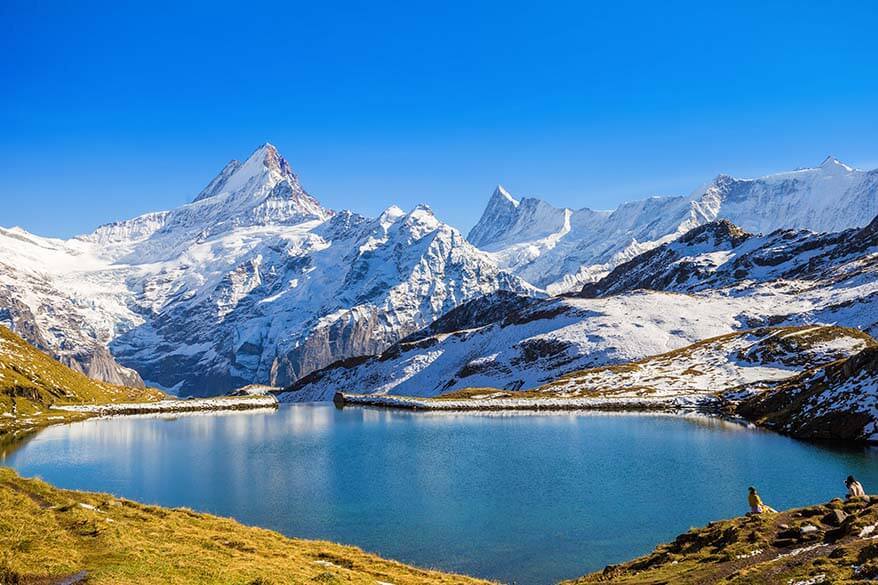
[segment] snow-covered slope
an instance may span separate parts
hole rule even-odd
[[[499,186],[493,194],[481,219],[468,235],[469,241],[492,255],[500,266],[553,293],[574,290],[605,275],[609,270],[641,253],[678,237],[696,226],[719,219],[728,219],[745,230],[766,233],[782,228],[798,228],[821,232],[834,232],[861,226],[878,213],[878,170],[864,171],[854,169],[831,156],[818,166],[754,179],[737,179],[723,174],[688,197],[656,197],[624,204],[611,212],[559,209],[537,199],[516,200]]]
[[[600,282],[586,298],[530,299],[499,295],[466,303],[379,356],[334,365],[304,378],[290,388],[285,400],[329,399],[335,390],[354,393],[372,392],[429,396],[465,387],[492,387],[510,390],[533,389],[565,373],[589,367],[621,363],[673,350],[703,339],[736,331],[772,325],[839,324],[878,335],[878,219],[867,227],[834,234],[815,234],[806,230],[784,230],[765,236],[752,236],[725,221],[705,225],[622,266]]]
[[[835,233],[816,234],[807,230],[778,230],[764,236],[747,233],[726,220],[703,225],[674,241],[656,248],[620,265],[599,281],[585,285],[578,295],[585,297],[606,296],[641,289],[690,292],[734,286],[749,286],[755,283],[783,279],[824,282],[837,278],[851,278],[856,273],[874,276],[877,259],[874,253],[878,246],[878,216],[868,226]]]
[[[125,270],[111,266],[97,258],[89,245],[77,240],[65,241],[36,237],[18,228],[0,230],[0,324],[5,325],[37,347],[51,354],[64,364],[93,378],[117,384],[143,387],[143,381],[136,371],[122,366],[113,357],[106,346],[119,328],[139,322],[140,318],[123,302],[128,293],[124,280]]]
[[[696,394],[714,394],[790,378],[808,368],[818,367],[849,356],[868,347],[878,347],[874,339],[859,330],[832,326],[795,326],[748,330],[701,341],[681,349],[619,366],[610,366],[571,373],[537,389],[540,394],[568,397],[578,396],[625,397],[647,396],[664,398]]]
[[[522,300],[522,308],[488,324],[425,336],[419,334],[374,357],[343,362],[316,372],[291,386],[281,399],[295,401],[329,400],[335,391],[358,393],[368,392],[428,396],[455,389],[487,386],[514,390],[532,388],[547,382],[566,372],[609,363],[619,363],[663,352],[730,331],[738,325],[736,317],[742,306],[721,299],[705,304],[697,315],[693,316],[687,296],[666,293],[644,293],[605,299],[574,299]]]
[[[325,209],[301,187],[286,161],[272,145],[261,146],[244,162],[231,161],[192,202],[182,207],[104,226],[93,233],[66,241],[40,238],[18,229],[0,231],[0,320],[41,347],[101,378],[94,355],[113,356],[152,383],[184,393],[215,394],[253,382],[282,385],[338,359],[378,352],[465,301],[503,288],[529,294],[535,289],[501,270],[452,228],[438,220],[426,205],[407,213],[393,206],[376,219]]]
[[[625,409],[732,407],[810,368],[819,367],[850,356],[878,344],[873,338],[859,330],[834,326],[787,326],[741,331],[704,340],[670,352],[623,364],[576,371],[524,393],[485,387],[470,388],[431,398],[367,394],[346,394],[333,396],[334,402],[435,410],[471,410],[608,408]]]
[[[816,368],[779,383],[772,389],[756,395],[740,404],[737,410],[743,415],[773,429],[801,438],[863,441],[878,442],[878,347],[870,346],[854,355],[825,366]]]

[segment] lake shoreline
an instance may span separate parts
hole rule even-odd
[[[636,556],[641,555],[657,546],[662,550],[666,547],[672,545],[661,545],[660,542],[671,542],[673,535],[667,534],[631,551],[630,554],[615,556],[609,555],[605,556],[600,566],[592,563],[589,555],[584,553],[582,557],[577,557],[576,564],[581,566],[578,571],[576,568],[563,572],[566,573],[555,578],[558,580],[546,581],[525,580],[521,582],[531,583],[532,582],[541,583],[556,582],[562,579],[569,579],[571,578],[585,580],[582,582],[592,582],[591,579],[595,578],[599,581],[604,578],[609,577],[612,582],[626,583],[633,582],[637,582],[636,579],[642,575],[642,568],[638,568]],[[660,575],[666,572],[669,574],[677,575],[678,568],[681,572],[679,574],[693,566],[710,574],[716,571],[717,574],[724,572],[729,565],[720,557],[723,555],[730,555],[733,557],[732,564],[739,562],[744,562],[739,559],[733,559],[737,555],[747,555],[758,548],[763,548],[767,556],[770,550],[772,551],[777,550],[774,556],[785,555],[794,550],[798,546],[810,545],[810,542],[802,544],[789,545],[781,543],[776,546],[772,545],[771,549],[761,544],[757,547],[752,545],[749,540],[738,544],[733,543],[732,547],[724,547],[711,553],[706,555],[690,556],[685,552],[673,552],[674,555],[673,560],[679,560],[679,565],[675,564],[670,564],[661,568]],[[374,412],[370,414],[356,411],[365,411],[369,409],[365,408],[350,408],[350,416],[357,420],[371,421],[373,424],[367,426],[370,428],[380,428],[385,425],[380,424],[376,427],[374,423],[382,420],[386,423],[397,422],[397,419],[404,420],[420,419],[410,428],[424,428],[424,425],[436,426],[436,422],[429,423],[430,420],[435,421],[446,418],[443,414],[448,415],[449,420],[464,419],[462,429],[468,429],[477,428],[483,426],[482,422],[472,422],[473,417],[478,417],[478,412],[473,410],[468,417],[465,412],[462,417],[457,416],[455,411],[437,411],[429,416],[427,416],[427,412],[421,412],[404,415],[402,413],[395,415],[388,414],[386,418],[379,415],[377,419]],[[101,512],[96,512],[90,508],[84,508],[78,511],[80,517],[70,517],[66,516],[67,512],[58,517],[59,520],[70,521],[90,521],[95,518],[106,522],[104,513],[108,511],[117,511],[113,504],[107,504],[107,500],[100,499],[93,501],[90,497],[94,494],[90,491],[73,491],[65,490],[67,494],[76,499],[73,506],[78,506],[79,503],[84,503],[90,506],[96,507]],[[384,558],[394,558],[403,559],[415,566],[434,566],[435,560],[426,559],[414,559],[409,555],[399,551],[385,550],[381,547],[377,546],[373,543],[364,542],[361,535],[358,536],[354,533],[345,532],[322,537],[335,542],[353,542],[367,550],[376,551]],[[638,414],[642,414],[646,416],[651,420],[657,418],[685,418],[687,414],[691,417],[702,418],[701,414],[692,409],[685,411],[674,412],[665,410],[654,409],[650,411],[643,411],[625,410],[614,413],[618,416],[613,416],[613,413],[606,410],[593,412],[598,416],[603,415],[601,419],[622,417],[626,418]],[[750,526],[749,521],[738,519],[744,517],[738,517],[733,515],[736,509],[731,510],[731,514],[727,514],[722,512],[710,514],[698,519],[698,521],[690,523],[684,523],[680,525],[680,531],[685,530],[687,526],[702,526],[712,518],[733,518],[730,520],[723,520],[716,523],[710,521],[708,528],[716,524],[722,528],[711,528],[710,533],[724,530],[728,527],[738,529],[740,522],[748,522],[748,531]],[[308,556],[308,564],[315,564],[319,567],[325,568],[327,572],[335,572],[337,567],[342,567],[337,576],[342,577],[346,577],[350,575],[349,570],[345,568],[345,562],[354,558],[353,555],[360,553],[346,553],[342,556],[332,555],[345,560],[337,561],[329,560],[328,562],[335,566],[327,565],[323,564],[324,558],[318,555],[328,552],[322,549],[316,551],[316,556]],[[529,412],[517,411],[523,419],[531,417],[538,418],[542,415],[544,417],[549,417],[553,420],[548,423],[553,425],[555,420],[563,421],[570,421],[579,418],[574,411],[570,410],[568,415],[557,413],[560,416],[551,416],[551,411],[545,410],[543,412],[533,411]],[[244,526],[272,526],[272,522],[250,517],[241,517],[227,510],[219,513],[232,517],[239,518],[238,522]],[[107,424],[121,424],[124,419],[148,418],[159,417],[162,413],[147,413],[149,414],[137,415],[107,416]],[[474,575],[491,576],[498,579],[498,576],[492,572],[476,570],[471,568],[454,567],[456,566],[438,565],[443,566],[463,575],[469,574]],[[326,416],[342,415],[342,409],[335,410],[331,405],[323,403],[322,409],[325,414],[319,415],[315,410],[313,419],[315,422],[319,421],[325,424]],[[757,483],[761,489],[764,485],[768,496],[767,501],[775,505],[779,508],[787,507],[790,503],[779,502],[771,497],[772,492],[777,490],[777,488],[772,489],[770,483],[764,480]],[[251,577],[248,568],[248,578],[253,578],[259,576],[259,572],[262,568],[263,556],[254,554],[254,560],[257,564],[253,566],[255,574]],[[65,574],[74,574],[74,570],[88,570],[90,575],[95,575],[91,567],[83,565],[79,566],[65,567],[64,571],[70,571],[66,573],[57,573],[58,575]],[[159,510],[153,514],[159,518],[164,517],[168,513],[175,514],[174,508],[170,507],[155,508],[149,507],[150,509]],[[159,500],[128,493],[126,496],[131,498],[130,502],[145,501],[158,503]],[[767,527],[770,530],[766,532],[764,538],[760,535],[760,540],[766,540],[771,543],[778,539],[774,536],[775,529]],[[298,425],[299,432],[304,430],[310,428],[303,417],[300,414],[298,418],[289,418],[290,421],[295,420],[302,424]],[[12,480],[9,485],[11,489],[15,491],[19,489],[22,481],[29,481],[22,478],[16,480]],[[583,426],[577,424],[576,428],[580,428],[584,430],[599,428],[606,425],[599,425],[597,428],[594,423],[599,421],[593,421]],[[310,555],[310,543],[316,543],[316,541],[297,541],[293,539],[304,547],[305,554]],[[131,520],[114,516],[110,516],[111,520],[110,527],[123,521],[127,523]],[[695,424],[701,427],[713,431],[714,425],[706,421]],[[179,545],[190,550],[198,543],[186,541],[186,542],[181,541]],[[224,413],[217,411],[212,413],[208,411],[201,413],[206,417],[210,417],[215,416],[225,418],[221,416]],[[30,576],[34,574],[32,566],[22,568],[21,574]],[[482,415],[490,418],[495,417],[503,417],[503,413],[491,412],[486,412]],[[291,426],[284,424],[283,420],[271,421],[278,424],[271,424],[276,428],[281,427],[285,428]],[[541,445],[546,444],[538,439],[532,441],[525,441],[520,444]],[[154,532],[155,529],[152,524],[142,526],[144,533]],[[746,557],[748,562],[752,560],[753,564],[763,560],[761,556],[754,555],[754,558]],[[228,542],[249,542],[242,533],[241,538],[233,538]],[[568,426],[560,427],[565,430],[564,435],[569,438],[577,435],[579,433],[572,433],[567,432]],[[610,567],[605,574],[602,570],[607,562],[619,563]],[[799,506],[803,503],[824,500],[808,497],[803,501],[798,503]],[[867,519],[870,526],[873,522],[871,512],[870,511],[868,518],[864,516],[861,518],[864,523]],[[523,428],[518,424],[511,425],[501,424],[502,428]],[[253,428],[264,428],[265,423],[261,421],[256,421]],[[583,440],[583,443],[597,448],[599,444],[592,441]],[[199,433],[203,432],[205,427],[197,422],[193,428],[197,428]],[[181,521],[188,522],[192,515],[186,515],[189,517],[179,516],[175,517]],[[161,432],[165,433],[169,432],[179,439],[180,435],[177,430],[171,432],[169,429]],[[303,409],[302,414],[309,416],[313,413],[311,408]],[[528,428],[547,428],[544,422],[532,427],[528,424]],[[789,565],[788,569],[798,571],[801,567],[784,562]],[[180,424],[186,425],[185,417],[181,412],[181,416],[174,418],[181,418]],[[99,441],[101,452],[105,450],[106,446],[103,440]],[[41,477],[46,477],[38,472],[35,474],[31,471],[25,476],[30,476],[34,475]],[[229,428],[235,428],[241,432],[245,429],[239,425],[233,425]],[[710,561],[706,563],[701,561],[712,555],[716,555],[716,559],[710,558]],[[268,449],[261,449],[260,452],[276,452],[276,449],[270,448]],[[491,555],[485,552],[487,560],[487,566],[490,566]],[[842,478],[842,472],[847,473],[847,469],[838,470],[837,475]],[[502,581],[508,582],[507,576],[501,573],[500,577]],[[171,460],[163,455],[158,458],[166,462]],[[525,563],[525,567],[523,575],[527,576],[528,572],[527,565],[530,563]],[[630,428],[636,427],[639,429],[644,427],[639,422]],[[106,437],[108,431],[98,432],[98,435]],[[197,577],[185,582],[201,582]],[[363,440],[358,431],[353,434],[358,436],[357,441]],[[135,435],[149,436],[152,433],[135,433]],[[436,441],[439,444],[447,444],[447,441],[440,439]],[[205,458],[210,459],[209,453],[200,450],[198,451],[204,453]],[[302,435],[297,435],[297,443],[301,443]],[[659,502],[653,502],[650,507],[660,506]],[[355,561],[357,569],[361,568],[360,561]],[[78,486],[72,485],[73,489],[82,489],[83,486]],[[163,428],[167,429],[166,425],[159,425],[155,428]],[[304,532],[296,531],[288,534],[301,534]],[[124,499],[116,496],[114,500],[121,501]],[[871,485],[874,481],[870,482],[867,478],[866,485]],[[773,433],[757,433],[760,435],[770,435]],[[105,490],[106,488],[99,486],[95,486],[100,490]],[[584,415],[588,412],[580,409],[579,411]],[[613,447],[610,452],[615,453],[617,448]],[[820,530],[828,531],[832,529],[828,527]],[[659,556],[655,558],[664,558],[659,550]],[[166,573],[164,577],[170,577],[172,573]],[[461,582],[466,582],[464,577],[460,576]],[[719,417],[710,417],[715,420],[719,421]],[[582,452],[582,449],[573,449],[577,452]],[[854,472],[859,478],[859,474],[855,468]],[[835,568],[839,570],[845,570],[840,566]],[[623,436],[631,436],[627,431]],[[829,511],[821,510],[821,513],[829,513]],[[229,415],[233,416],[233,411],[229,411]],[[164,413],[172,416],[176,413]],[[568,422],[561,424],[568,425],[573,423]],[[349,452],[346,448],[340,452]],[[392,579],[385,582],[397,582]],[[114,417],[117,422],[110,422]],[[493,431],[487,436],[494,436]],[[380,493],[387,493],[383,488]],[[55,441],[49,441],[45,444],[53,443]],[[359,486],[362,482],[354,482]],[[437,541],[437,545],[441,545],[441,541]],[[507,444],[506,440],[499,443]],[[648,440],[644,445],[651,444]],[[224,540],[231,537],[223,536]],[[200,414],[196,412],[190,414],[195,415]],[[777,439],[769,439],[769,441],[776,441]],[[310,533],[305,529],[304,534]],[[88,453],[87,449],[81,453]],[[22,469],[19,473],[26,473]],[[577,481],[577,485],[584,485]],[[574,577],[577,575],[584,575],[581,577]],[[338,430],[344,427],[339,425]],[[705,528],[699,529],[699,531],[706,530]],[[627,561],[623,559],[636,559]],[[798,522],[804,525],[806,522]],[[855,544],[859,545],[859,539]],[[143,424],[154,424],[147,422]],[[18,469],[14,464],[12,467]],[[129,436],[127,433],[122,436]],[[264,441],[264,437],[259,441]],[[566,507],[564,509],[574,509]],[[273,527],[276,531],[278,527]],[[826,553],[831,552],[831,548]],[[278,570],[282,570],[279,565]],[[403,568],[403,573],[407,570]],[[276,582],[286,582],[281,580]],[[247,414],[242,411],[241,414]],[[668,427],[669,430],[674,427]],[[403,440],[402,443],[408,443]],[[740,485],[746,485],[745,482]],[[273,467],[269,465],[265,467]]]
[[[714,396],[700,394],[655,398],[608,397],[602,398],[473,398],[451,399],[387,395],[355,394],[336,392],[332,400],[336,407],[363,407],[420,412],[501,412],[505,411],[522,413],[553,412],[611,412],[688,414],[695,413],[726,421],[747,425],[812,443],[857,447],[878,445],[878,441],[841,439],[816,436],[804,436],[788,433],[774,424],[752,420],[734,412],[733,403]]]
[[[51,426],[74,423],[94,418],[101,418],[146,415],[163,415],[230,412],[238,411],[276,409],[280,404],[272,394],[265,395],[233,396],[204,399],[167,399],[151,402],[139,402],[51,405],[44,411],[36,415],[14,416],[5,422],[7,426],[0,428],[0,447],[8,447]]]
[[[268,408],[276,408],[280,402],[272,395],[257,395],[259,396],[225,397],[197,399],[185,399],[163,400],[155,402],[133,403],[114,403],[67,405],[51,406],[52,410],[93,414],[97,416],[116,416],[146,414],[223,411],[228,410],[246,410]]]
[[[154,506],[100,492],[62,489],[40,480],[22,477],[12,469],[0,466],[0,524],[17,528],[0,533],[0,550],[17,551],[15,555],[0,555],[0,581],[7,583],[147,583],[234,583],[347,582],[365,585],[391,581],[400,585],[431,583],[439,585],[491,585],[487,580],[420,567],[380,557],[357,547],[319,540],[294,538],[232,519],[179,507]]]
[[[367,406],[416,411],[498,411],[507,410],[530,411],[570,411],[577,410],[653,412],[658,411],[694,411],[706,413],[718,411],[723,402],[713,397],[695,394],[670,398],[537,398],[459,399],[425,398],[406,396],[364,394],[351,394],[337,392],[333,398],[333,402],[337,407],[352,406]]]

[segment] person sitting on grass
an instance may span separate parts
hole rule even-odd
[[[749,489],[748,501],[750,508],[750,513],[753,514],[772,513],[776,513],[776,510],[764,504],[761,499],[754,486],[750,486]]]
[[[847,495],[848,500],[859,497],[864,497],[865,493],[864,489],[861,483],[852,476],[848,476],[845,482],[845,484],[848,490]]]

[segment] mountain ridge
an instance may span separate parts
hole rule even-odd
[[[73,368],[116,383],[143,384],[141,376],[156,386],[182,393],[219,393],[253,382],[284,386],[339,360],[381,353],[463,304],[501,290],[532,297],[582,288],[583,283],[596,282],[623,263],[670,242],[717,217],[724,206],[748,217],[766,199],[787,205],[812,196],[826,204],[822,217],[850,223],[852,206],[861,214],[878,203],[878,173],[855,170],[831,157],[822,166],[755,179],[735,179],[722,174],[697,196],[653,198],[625,203],[612,212],[559,210],[536,198],[516,199],[499,185],[491,197],[497,216],[476,226],[467,239],[422,204],[406,212],[392,205],[376,218],[326,208],[303,188],[291,166],[272,144],[266,142],[241,162],[232,159],[188,204],[101,226],[91,233],[66,240],[39,237],[20,229],[0,229],[0,320]],[[665,346],[620,339],[623,350],[612,359],[629,359],[648,346],[660,352]],[[548,312],[581,314],[576,302],[546,302]],[[677,344],[695,340],[660,327],[656,338]],[[590,343],[569,339],[580,351],[595,351],[592,362],[609,357]],[[528,355],[549,350],[526,344],[520,347]],[[766,325],[758,319],[780,319],[754,313],[752,326]],[[733,317],[723,310],[716,326]],[[813,204],[798,219],[810,220]],[[723,328],[705,328],[701,333],[716,334]],[[638,309],[648,322],[656,316]],[[792,303],[786,319],[796,319]],[[750,218],[758,224],[765,210]],[[865,310],[869,300],[855,300]]]
[[[467,236],[470,242],[492,254],[499,266],[554,294],[569,292],[599,279],[621,263],[678,237],[692,228],[719,219],[727,219],[748,231],[768,233],[780,228],[801,228],[819,232],[834,232],[862,226],[865,219],[878,215],[878,170],[861,171],[828,156],[819,166],[742,179],[722,174],[688,196],[651,197],[623,203],[610,212],[587,209],[556,208],[541,200],[529,198],[516,199],[505,190],[492,194],[480,219]]]
[[[465,303],[379,355],[319,371],[289,387],[283,399],[293,401],[331,399],[334,392],[433,396],[454,390],[489,387],[509,391],[535,388],[574,370],[625,363],[674,350],[697,341],[742,330],[779,325],[838,324],[878,336],[878,216],[867,226],[838,233],[816,234],[807,230],[779,230],[767,235],[749,234],[725,220],[703,225],[620,266],[597,283],[585,286],[582,293],[547,299],[534,299],[498,294]]]

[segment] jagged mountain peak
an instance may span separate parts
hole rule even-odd
[[[499,184],[493,192],[480,219],[467,235],[467,239],[474,245],[489,251],[493,251],[513,242],[523,239],[538,239],[562,229],[567,219],[568,210],[556,208],[539,199],[527,197],[518,200]]]
[[[198,195],[193,201],[194,203],[222,195],[233,195],[237,197],[243,194],[248,196],[254,193],[264,194],[273,189],[278,183],[287,182],[291,192],[300,192],[307,195],[301,187],[297,176],[290,165],[273,144],[267,142],[256,148],[242,163],[235,158],[226,164],[220,172]]]
[[[411,213],[414,214],[414,213],[423,214],[434,215],[433,211],[429,204],[425,203],[418,203],[413,209]]]
[[[428,205],[422,203],[415,206],[411,211],[400,217],[400,225],[413,239],[418,239],[441,228],[450,229],[454,229],[438,220],[432,210]]]
[[[841,170],[847,172],[851,172],[855,170],[853,167],[844,163],[832,155],[828,155],[821,163],[818,167],[825,170]]]
[[[269,171],[281,174],[283,176],[297,181],[298,180],[287,160],[280,154],[278,150],[273,144],[266,142],[256,149],[247,160],[252,159],[256,161],[261,161],[264,167]]]
[[[379,215],[378,220],[380,224],[390,224],[394,223],[406,215],[405,211],[395,204],[388,207]]]
[[[325,220],[334,213],[321,206],[319,202],[304,190],[288,162],[271,143],[266,142],[257,148],[242,162],[232,159],[190,204],[173,211],[171,224],[178,223],[173,219],[181,219],[187,225],[199,224],[207,230],[213,225],[229,225],[294,223],[314,219]]]
[[[498,184],[492,194],[492,198],[498,198],[512,204],[513,207],[517,207],[519,205],[520,201],[511,196],[511,195],[502,185]]]

